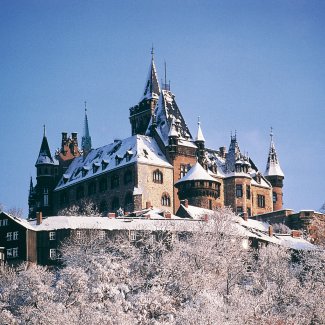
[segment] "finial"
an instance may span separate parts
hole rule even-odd
[[[200,125],[200,116],[198,116],[198,125]]]
[[[152,61],[154,58],[154,47],[152,43],[151,53],[152,57]]]
[[[271,141],[273,141],[273,127],[270,128],[270,133]]]
[[[43,137],[47,136],[46,135],[46,127],[44,123],[43,128]]]
[[[86,114],[87,112],[87,101],[84,101],[85,111]]]

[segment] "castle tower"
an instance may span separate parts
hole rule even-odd
[[[220,206],[217,200],[220,194],[220,183],[216,179],[209,175],[207,171],[197,162],[190,170],[189,170],[185,176],[175,183],[175,186],[178,190],[178,194],[179,200],[183,200],[187,199],[189,204],[195,206],[199,207],[213,210]]]
[[[42,211],[44,216],[52,215],[52,192],[55,186],[56,177],[58,170],[58,162],[52,158],[49,147],[45,131],[45,124],[44,129],[43,137],[39,154],[38,158],[35,165],[37,172],[37,176],[36,178],[37,182],[36,186],[32,189],[32,181],[30,187],[30,199],[34,196],[32,201],[30,200],[30,204],[29,210],[32,211],[31,215],[28,217],[32,218],[36,216],[32,215],[38,211]]]
[[[89,130],[87,113],[86,101],[85,104],[85,112],[84,123],[84,127],[82,139],[82,148],[83,154],[85,157],[92,148],[91,138]]]
[[[198,160],[201,165],[203,165],[204,156],[205,150],[205,140],[200,124],[200,117],[198,117],[198,127],[197,134],[195,138],[195,143],[198,148],[197,151]]]
[[[28,218],[33,218],[33,216],[36,216],[36,203],[35,192],[32,177],[30,179],[29,193],[28,200],[29,209]]]
[[[144,135],[146,131],[154,111],[157,102],[161,91],[160,90],[156,69],[154,61],[154,52],[152,47],[151,54],[151,61],[147,78],[145,84],[144,92],[138,104],[130,108],[130,119],[132,135],[139,134]]]
[[[273,131],[271,127],[270,137],[271,137],[269,152],[266,169],[264,175],[266,179],[270,182],[273,188],[273,209],[274,211],[283,209],[283,186],[284,174],[280,166],[276,151],[275,146],[273,139]]]

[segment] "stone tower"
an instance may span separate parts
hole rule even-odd
[[[132,135],[139,134],[144,135],[150,122],[157,102],[161,91],[160,90],[156,69],[154,61],[154,52],[152,47],[151,56],[152,54],[148,75],[146,80],[143,94],[138,104],[130,108],[130,117],[131,129]]]
[[[270,182],[273,188],[272,199],[273,197],[273,211],[280,210],[283,208],[283,186],[284,174],[280,166],[276,151],[275,146],[273,139],[273,132],[272,127],[270,135],[271,138],[269,151],[266,169],[264,175],[266,179]]]
[[[178,196],[181,201],[187,199],[189,204],[195,206],[208,209],[214,210],[219,206],[216,199],[220,196],[220,183],[216,179],[209,175],[207,171],[197,162],[190,170],[189,170],[185,176],[175,183],[175,186],[178,190]]]
[[[37,184],[34,188],[31,179],[29,194],[29,218],[34,218],[37,211],[42,211],[43,215],[47,216],[52,214],[53,202],[52,193],[54,188],[56,184],[58,172],[58,162],[52,158],[49,147],[45,131],[45,125],[44,130],[43,137],[39,154],[38,158],[35,165],[37,172]]]

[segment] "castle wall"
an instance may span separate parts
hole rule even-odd
[[[142,194],[142,208],[145,208],[146,202],[150,202],[152,206],[168,210],[172,210],[174,205],[173,190],[173,169],[164,167],[150,165],[144,164],[138,164],[137,169],[138,167],[138,187]],[[163,178],[162,183],[154,182],[153,173],[158,170],[162,172]],[[162,198],[163,194],[168,194],[170,198],[170,205],[162,205]]]

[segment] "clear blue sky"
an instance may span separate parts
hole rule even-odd
[[[201,116],[202,126],[208,147],[229,146],[231,130],[237,130],[241,151],[247,151],[260,169],[264,172],[268,150],[270,125],[274,128],[276,147],[285,176],[284,207],[295,209],[318,209],[325,200],[324,186],[325,134],[325,1],[294,1],[225,1],[96,1],[42,0],[36,1],[0,0],[0,131],[1,157],[0,201],[7,207],[22,207],[27,215],[27,200],[30,175],[35,178],[35,165],[42,138],[42,124],[46,124],[51,152],[60,147],[61,131],[77,131],[81,136],[83,119],[83,101],[88,101],[90,130],[94,147],[109,143],[115,138],[125,138],[131,134],[128,118],[129,108],[138,102],[142,92],[150,60],[150,47],[154,44],[159,77],[163,77],[163,61],[167,60],[168,78],[173,92],[191,131],[195,134],[197,115]]]

